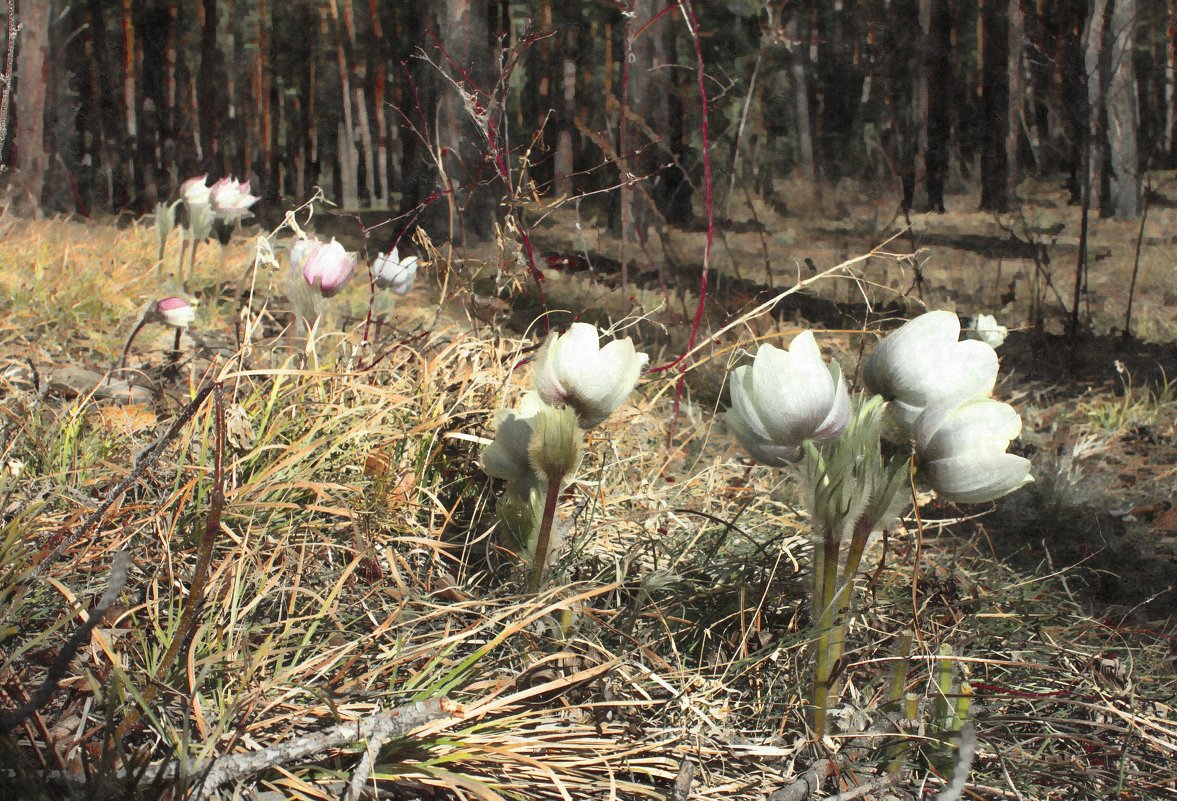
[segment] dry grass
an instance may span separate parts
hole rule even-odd
[[[518,595],[522,569],[494,537],[493,488],[476,466],[477,446],[501,405],[512,403],[527,379],[526,339],[484,327],[472,332],[458,308],[434,309],[435,289],[421,287],[391,315],[373,349],[358,347],[365,288],[356,284],[339,302],[346,333],[321,329],[312,344],[288,336],[278,281],[263,268],[246,320],[231,289],[253,256],[248,244],[203,249],[198,271],[203,307],[179,370],[168,365],[169,334],[142,340],[132,357],[155,398],[141,407],[102,405],[56,393],[46,379],[54,366],[82,363],[103,371],[159,280],[152,229],[2,221],[0,383],[0,509],[0,685],[8,708],[30,693],[105,581],[113,553],[126,547],[134,561],[120,605],[75,660],[51,702],[0,742],[10,797],[60,797],[86,775],[174,759],[200,762],[301,740],[316,731],[417,700],[445,697],[450,712],[381,747],[368,783],[387,798],[667,798],[687,762],[695,765],[691,799],[761,799],[789,785],[818,759],[803,724],[810,634],[804,600],[808,544],[793,478],[743,464],[712,408],[688,397],[669,448],[673,376],[658,375],[590,442],[588,459],[561,509],[568,523],[553,588],[535,599]],[[882,707],[897,632],[917,632],[906,688],[934,705],[934,657],[943,643],[954,646],[956,675],[972,683],[979,749],[967,793],[974,798],[1177,798],[1170,765],[1177,754],[1173,634],[1157,624],[1103,616],[1076,595],[1076,577],[1062,570],[1020,571],[990,552],[980,523],[933,502],[878,547],[845,659],[844,732],[827,745],[855,755],[832,792],[852,788],[893,756],[895,738],[862,735],[893,718]],[[226,496],[201,610],[174,663],[161,660],[180,624],[212,495],[215,415],[211,401],[96,526],[54,561],[46,561],[203,384],[227,374]],[[358,745],[278,765],[220,789],[225,797],[272,791],[280,797],[336,798],[363,755]],[[953,752],[922,712],[899,780],[871,797],[915,798],[940,786]],[[699,355],[717,373],[750,342],[751,327],[738,326]],[[88,782],[92,795],[156,797],[182,789],[177,779],[139,785],[127,778],[115,789]],[[1097,425],[1110,396],[1092,396],[1074,425]],[[1111,421],[1121,427],[1167,405],[1155,401]],[[237,319],[258,332],[247,355],[238,350]],[[143,719],[121,740],[111,734],[136,710]],[[853,354],[854,341],[831,335],[829,342]],[[1032,513],[1064,509],[1045,498]],[[1007,503],[994,520],[1020,512]]]

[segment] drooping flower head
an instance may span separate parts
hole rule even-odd
[[[417,273],[418,261],[417,256],[409,256],[401,259],[395,246],[388,254],[381,254],[376,257],[372,269],[375,282],[378,287],[390,289],[398,295],[405,295],[412,287]]]
[[[219,219],[231,222],[252,216],[249,208],[261,198],[249,194],[250,186],[249,180],[241,184],[233,177],[219,179],[209,190],[209,201],[215,216]]]
[[[316,289],[325,297],[331,297],[343,287],[355,267],[357,259],[356,254],[347,252],[342,245],[333,238],[330,243],[324,243],[318,240],[301,240],[292,248],[291,261],[296,269],[301,268],[304,280],[309,287]]]
[[[171,296],[156,301],[153,308],[153,317],[159,321],[171,326],[179,328],[185,328],[195,321],[196,315],[195,309],[188,300],[179,296]]]
[[[493,442],[484,449],[481,455],[481,463],[485,472],[492,477],[502,479],[512,483],[526,479],[531,472],[529,448],[536,418],[546,406],[537,392],[524,393],[518,409],[507,410],[500,413]]]
[[[631,338],[613,340],[601,348],[597,329],[588,323],[573,323],[565,334],[559,335],[552,333],[540,350],[535,367],[535,384],[540,397],[554,407],[571,406],[577,414],[581,427],[589,429],[603,422],[631,393],[648,358],[647,354],[637,353]]]
[[[965,400],[949,399],[929,404],[916,420],[914,430],[917,457],[922,478],[943,498],[962,503],[977,503],[996,499],[1032,481],[1029,460],[1006,452],[1011,441],[1017,437],[1021,429],[1021,418],[1011,406],[990,398],[979,397]]]
[[[731,375],[732,407],[725,416],[735,435],[757,460],[770,465],[779,466],[799,459],[802,444],[807,440],[822,442],[838,437],[850,422],[851,409],[849,395],[837,361],[825,363],[812,332],[805,331],[794,338],[787,352],[766,343],[760,346],[752,364],[739,367]]]
[[[916,317],[883,339],[862,365],[866,387],[890,401],[892,418],[905,434],[910,434],[916,419],[927,405],[947,399],[963,400],[988,395],[995,385],[998,368],[998,359],[992,347],[984,342],[975,340],[959,341],[960,324],[956,314],[946,311],[932,311]]]

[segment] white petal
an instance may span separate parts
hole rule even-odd
[[[1009,405],[989,398],[975,398],[962,403],[950,400],[930,404],[915,423],[915,437],[918,451],[924,459],[930,461],[985,452],[1002,453],[1021,431],[1020,415]]]
[[[1006,453],[999,453],[948,458],[926,463],[921,469],[921,475],[938,494],[946,499],[960,503],[977,503],[993,500],[1017,489],[1034,480],[1029,474],[1031,464],[1026,458]]]
[[[548,337],[538,354],[534,370],[534,381],[537,392],[546,403],[555,406],[562,406],[566,401],[568,392],[556,374],[554,353],[556,346],[557,335],[553,332]]]
[[[809,438],[827,416],[835,398],[835,387],[828,370],[822,360],[811,332],[806,331],[796,338],[788,353],[767,345],[761,345],[752,366],[753,384],[752,397],[760,419],[772,440],[780,444],[798,444],[804,439]]]
[[[864,381],[871,390],[889,399],[908,396],[921,384],[928,366],[926,359],[959,339],[959,321],[955,314],[947,311],[933,311],[921,315],[906,323],[883,339],[862,365]]]
[[[817,441],[824,441],[837,438],[849,424],[851,416],[851,405],[848,392],[840,366],[836,361],[831,360],[827,367],[836,388],[833,402],[826,417],[814,432],[812,438]]]
[[[757,440],[771,441],[767,430],[760,419],[752,400],[753,388],[752,365],[743,365],[732,371],[730,375],[732,409],[739,417],[742,423]]]
[[[735,408],[728,410],[724,416],[729,427],[740,443],[756,461],[769,466],[780,467],[798,460],[802,454],[800,446],[778,445],[770,440],[759,436],[747,426],[746,422]]]

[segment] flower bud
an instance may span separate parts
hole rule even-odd
[[[820,442],[837,438],[851,421],[851,410],[848,392],[837,362],[825,363],[812,332],[806,330],[793,339],[787,352],[766,343],[760,346],[752,365],[741,366],[731,373],[732,407],[725,416],[733,432],[756,460],[778,467],[799,458],[802,443],[809,439]]]
[[[534,424],[537,416],[546,406],[535,391],[524,394],[518,410],[508,410],[500,413],[493,442],[484,449],[481,456],[482,467],[489,476],[513,483],[521,481],[531,474],[529,450]]]
[[[580,463],[582,433],[578,427],[576,412],[569,406],[558,408],[545,406],[537,414],[534,421],[528,451],[531,468],[548,482],[564,482]]]
[[[995,349],[1001,346],[1008,336],[1008,329],[1004,326],[998,325],[993,315],[980,314],[971,318],[969,326],[963,332],[964,338],[983,342]]]
[[[350,276],[356,264],[356,255],[345,250],[343,246],[333,238],[329,244],[316,240],[309,245],[296,245],[291,254],[293,264],[301,263],[303,275],[307,285],[318,290],[325,297],[330,297],[339,292]]]
[[[214,184],[209,191],[209,201],[215,216],[219,219],[233,221],[253,216],[249,208],[261,198],[249,194],[250,186],[249,180],[242,184],[234,178],[230,177],[221,179]]]
[[[915,423],[916,450],[920,465],[920,475],[943,498],[962,503],[975,503],[994,500],[1034,480],[1029,474],[1031,464],[1027,459],[1005,452],[1010,443],[1021,431],[1021,419],[1010,405],[988,398],[975,398],[964,401],[950,400],[929,405]]]

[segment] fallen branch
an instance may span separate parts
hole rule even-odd
[[[274,767],[292,765],[363,740],[371,744],[382,743],[405,736],[413,729],[442,718],[459,716],[462,708],[446,699],[431,699],[424,701],[418,701],[390,710],[379,711],[357,721],[338,725],[321,732],[314,733],[254,752],[226,756],[216,759],[209,766],[194,798],[206,799],[226,784]],[[163,768],[171,773],[156,773],[155,778],[174,774],[180,765],[174,763]]]
[[[373,758],[380,748],[374,746],[407,736],[414,729],[443,718],[459,717],[464,713],[459,705],[444,698],[413,702],[390,710],[379,710],[354,722],[337,725],[322,731],[309,733],[258,751],[228,755],[208,760],[164,762],[131,772],[124,768],[114,769],[102,780],[125,780],[135,776],[135,786],[147,787],[160,782],[203,775],[191,797],[198,801],[212,797],[224,785],[273,768],[286,768],[327,756],[331,752],[365,741]],[[51,771],[42,775],[42,779],[51,784],[67,787],[74,796],[86,797],[85,793],[72,788],[87,787],[97,777],[61,771]],[[10,768],[0,768],[0,777],[13,778],[16,773]],[[337,781],[329,784],[337,792],[341,786]]]

